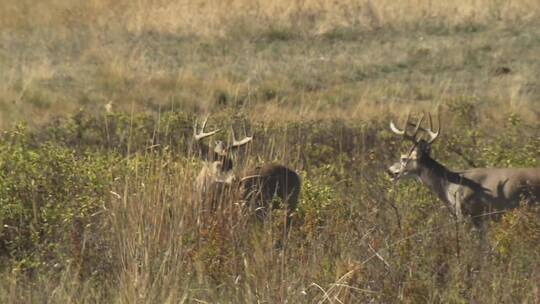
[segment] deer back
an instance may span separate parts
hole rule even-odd
[[[269,206],[275,196],[279,198],[286,204],[289,211],[293,211],[297,206],[301,185],[301,180],[298,174],[294,171],[282,165],[276,164],[266,164],[246,171],[241,180],[241,187],[244,198],[253,209],[262,209],[274,208],[278,206]]]

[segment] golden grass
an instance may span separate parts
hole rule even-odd
[[[120,25],[134,32],[154,31],[175,33],[179,31],[192,34],[205,35],[220,35],[236,18],[249,17],[265,22],[276,22],[294,26],[299,21],[298,17],[309,17],[311,24],[310,31],[320,33],[339,26],[346,27],[359,24],[364,27],[375,28],[383,26],[417,22],[428,19],[436,19],[449,24],[457,24],[465,22],[483,22],[493,19],[504,21],[535,19],[540,9],[540,4],[535,0],[503,1],[482,0],[442,1],[417,0],[413,1],[393,1],[389,0],[360,2],[348,0],[331,1],[307,0],[286,1],[282,0],[269,2],[260,0],[253,1],[243,0],[213,1],[204,0],[188,1],[153,0],[123,1],[102,0],[84,1],[50,0],[37,3],[29,0],[23,1],[5,0],[0,26],[16,29],[40,26],[67,26],[90,25],[100,27],[106,25]]]
[[[15,267],[0,280],[0,299],[9,302],[94,302],[109,298],[119,303],[210,303],[301,302],[335,303],[344,302],[462,302],[478,299],[501,303],[516,298],[532,303],[539,300],[536,275],[520,265],[538,253],[526,251],[530,240],[507,256],[516,266],[496,253],[520,244],[520,233],[501,229],[487,235],[488,240],[502,239],[488,254],[478,239],[464,228],[454,229],[446,214],[421,187],[405,185],[395,194],[380,172],[399,147],[382,129],[389,115],[402,115],[408,111],[442,109],[449,142],[457,138],[473,156],[491,155],[496,166],[509,145],[528,159],[512,161],[538,163],[538,157],[528,151],[521,136],[512,141],[497,137],[498,132],[517,132],[507,122],[517,113],[532,142],[540,120],[539,102],[540,2],[534,0],[512,1],[369,1],[337,0],[274,1],[64,0],[3,0],[0,15],[0,126],[4,128],[22,120],[41,126],[55,117],[73,114],[82,108],[102,118],[107,104],[111,113],[129,112],[158,114],[172,109],[193,115],[213,113],[228,122],[238,112],[252,122],[266,139],[246,162],[279,161],[304,172],[314,207],[283,247],[274,246],[282,231],[275,222],[264,228],[241,221],[233,206],[208,220],[193,197],[192,183],[198,167],[184,155],[153,155],[148,148],[123,160],[134,170],[115,185],[104,207],[105,218],[90,236],[107,243],[105,252],[92,248],[102,260],[70,260],[61,271],[29,279]],[[385,203],[396,194],[404,217],[404,231],[397,231],[394,215]],[[477,115],[482,146],[470,141],[469,131],[458,125]],[[436,152],[462,166],[464,161],[450,154],[446,144]],[[89,262],[104,279],[96,282],[83,264]],[[528,221],[522,225],[523,235],[539,230]],[[462,259],[456,256],[455,239],[461,236]],[[519,286],[503,293],[497,284]],[[472,104],[474,113],[466,113]],[[354,143],[350,151],[341,151]]]
[[[0,17],[2,54],[0,81],[0,106],[4,125],[21,120],[46,121],[54,116],[72,113],[81,107],[99,110],[110,101],[116,110],[154,111],[172,106],[209,111],[220,100],[259,116],[291,119],[337,117],[365,118],[383,111],[401,112],[403,107],[423,105],[434,109],[441,100],[458,96],[475,96],[489,107],[500,106],[521,113],[530,121],[538,118],[534,105],[540,97],[538,85],[534,80],[538,77],[537,48],[539,5],[537,1],[368,1],[360,3],[353,1],[186,1],[49,1],[39,2],[6,0]],[[501,67],[511,67],[511,74],[497,76],[492,72]]]

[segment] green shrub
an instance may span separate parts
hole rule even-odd
[[[82,262],[81,255],[89,253],[96,244],[87,244],[103,223],[100,213],[104,210],[104,206],[112,181],[112,165],[118,159],[113,156],[90,153],[77,154],[73,150],[54,142],[34,143],[24,127],[20,126],[13,131],[5,133],[0,142],[0,224],[0,256],[8,257],[16,263],[20,269],[31,269],[39,266],[60,267],[72,261],[78,263]]]
[[[167,112],[158,117],[115,113],[99,116],[82,112],[72,117],[55,121],[40,129],[27,130],[23,125],[4,133],[0,140],[0,259],[8,279],[0,282],[0,301],[5,290],[23,290],[22,300],[29,298],[24,293],[50,296],[47,288],[61,286],[68,295],[88,292],[87,298],[101,301],[142,299],[159,302],[198,298],[208,302],[310,302],[330,296],[345,302],[456,302],[531,302],[532,269],[537,266],[539,227],[534,209],[521,208],[508,213],[498,222],[490,222],[485,239],[470,231],[470,225],[454,222],[447,209],[427,188],[416,181],[403,181],[393,187],[384,170],[411,144],[402,141],[387,130],[388,117],[349,124],[337,121],[310,121],[291,124],[255,123],[248,127],[256,139],[244,153],[237,154],[249,164],[275,160],[302,171],[302,193],[288,235],[284,226],[285,211],[276,209],[264,224],[251,222],[234,197],[222,196],[222,207],[215,213],[202,211],[193,191],[193,182],[201,163],[191,152],[193,114]],[[455,101],[444,134],[433,147],[434,158],[453,169],[481,166],[538,166],[539,148],[535,126],[512,114],[491,129],[484,128],[485,121],[475,116],[476,105],[464,97]],[[228,127],[244,117],[226,111],[213,117],[210,127]],[[513,286],[509,292],[500,292],[500,286]],[[220,134],[215,138],[227,140],[227,134]],[[44,288],[37,290],[30,288],[33,283]],[[461,147],[458,152],[449,147]]]

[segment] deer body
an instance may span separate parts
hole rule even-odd
[[[517,207],[522,201],[531,203],[535,200],[540,199],[540,169],[481,168],[462,171],[452,171],[430,158],[421,161],[418,179],[445,203],[460,220],[464,215],[472,217],[477,223],[483,215],[496,213]]]
[[[426,129],[419,127],[423,119],[420,119],[412,135],[408,135],[405,129],[399,130],[391,122],[391,129],[396,133],[402,135],[415,143],[408,153],[401,156],[401,160],[390,167],[388,171],[395,181],[403,178],[414,177],[418,179],[433,192],[451,209],[454,215],[461,219],[464,215],[472,217],[473,223],[479,224],[485,215],[499,213],[519,206],[521,202],[533,203],[540,201],[540,168],[478,168],[461,171],[451,171],[430,156],[431,145],[440,133],[440,129],[436,132],[432,131],[431,115],[429,116],[430,128]],[[427,141],[423,139],[416,140],[416,135],[420,129],[425,132],[431,137]]]
[[[295,210],[298,200],[301,184],[300,178],[296,172],[284,166],[277,164],[264,164],[264,165],[254,168],[246,172],[241,180],[241,184],[243,196],[250,206],[256,210],[259,216],[264,214],[265,208],[276,208],[279,206],[267,206],[275,197],[279,197],[286,206],[288,210]]]
[[[194,129],[194,135],[198,147],[205,162],[196,180],[196,189],[202,199],[210,199],[212,208],[215,209],[224,193],[228,192],[237,195],[247,203],[249,207],[255,210],[258,217],[262,217],[267,210],[278,206],[269,206],[275,196],[279,198],[286,204],[289,214],[296,208],[301,185],[300,178],[296,172],[282,165],[276,164],[265,164],[248,170],[243,174],[237,175],[233,170],[233,163],[230,153],[235,149],[251,142],[252,137],[246,137],[240,141],[236,141],[233,130],[233,143],[227,147],[221,142],[216,142],[214,149],[201,142],[202,139],[215,134],[221,130],[204,133],[206,123],[205,119],[199,133],[196,127]]]

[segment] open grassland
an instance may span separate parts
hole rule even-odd
[[[443,303],[540,303],[540,221],[538,208],[523,207],[503,215],[500,221],[487,223],[483,234],[471,230],[470,222],[456,223],[444,205],[418,183],[406,182],[393,186],[383,171],[408,147],[388,131],[388,120],[402,117],[407,110],[440,110],[444,133],[434,147],[434,157],[451,168],[484,167],[540,167],[540,4],[536,1],[345,1],[214,1],[66,1],[3,0],[0,12],[0,123],[4,130],[0,138],[0,303],[9,303]],[[191,143],[193,119],[211,113],[211,127],[238,128],[246,121],[255,141],[237,156],[238,171],[267,160],[286,164],[301,174],[304,186],[289,235],[284,237],[283,212],[275,211],[265,223],[254,222],[239,205],[237,197],[223,196],[219,210],[210,214],[194,194],[194,180],[201,166]]]
[[[36,1],[3,0],[0,15],[0,88],[1,124],[23,120],[43,122],[58,114],[72,113],[82,107],[95,112],[109,102],[118,110],[155,112],[161,109],[208,110],[219,104],[248,111],[258,120],[338,117],[366,119],[388,111],[400,111],[404,105],[429,107],[448,97],[459,96],[475,97],[488,108],[501,107],[521,114],[528,120],[538,120],[540,31],[540,4],[536,1],[455,1],[451,4],[441,1],[333,1],[273,1],[271,5],[263,1],[107,1]]]

